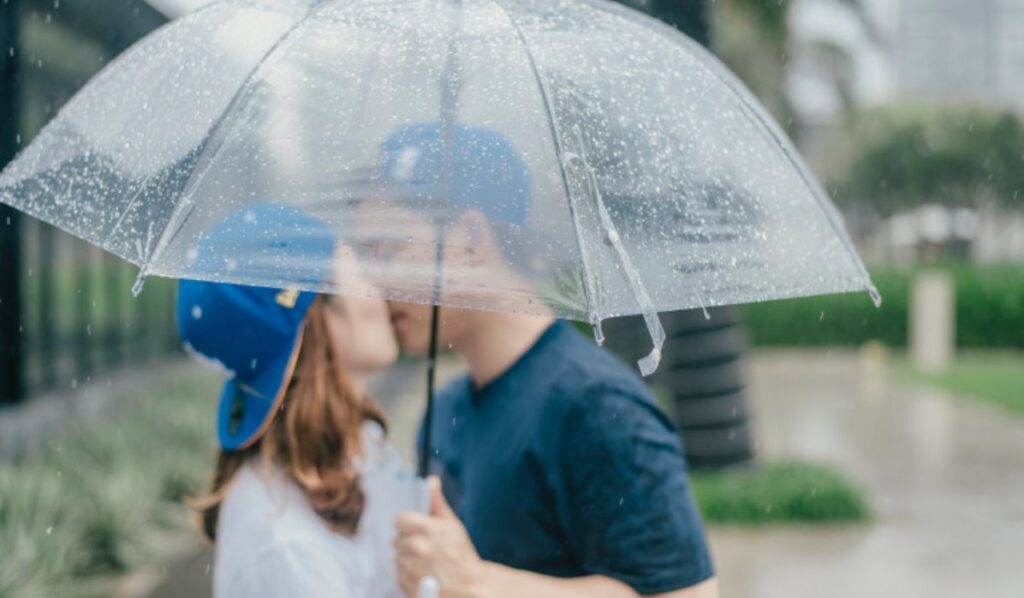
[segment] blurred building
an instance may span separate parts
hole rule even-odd
[[[1024,112],[1024,0],[861,0],[852,3],[835,0],[795,0],[790,14],[793,60],[788,83],[790,97],[801,117],[812,126],[825,125],[848,107],[843,102],[851,101],[858,106],[868,106],[908,95],[983,102]]]
[[[797,116],[799,145],[813,166],[821,166],[819,160],[835,126],[847,112],[905,98],[973,102],[1011,110],[1024,117],[1024,0],[794,0],[790,14],[792,60],[787,82],[787,92]],[[862,240],[863,249],[871,260],[916,261],[940,244],[945,251],[981,262],[1024,261],[1024,216],[994,209],[979,211],[928,206],[891,218]]]
[[[898,92],[921,94],[928,97],[973,100],[992,103],[1024,112],[1024,0],[893,0],[900,5],[896,28],[897,43],[890,43]]]

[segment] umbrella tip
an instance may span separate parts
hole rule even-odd
[[[593,329],[596,344],[599,346],[603,346],[606,338],[602,326],[602,321],[599,319],[594,319],[591,324]]]
[[[654,373],[659,367],[662,355],[661,350],[658,346],[655,346],[648,355],[637,362],[643,377],[647,377]]]
[[[132,291],[133,297],[138,297],[142,291],[144,286],[147,275],[144,271],[140,271],[132,287]]]
[[[880,308],[882,304],[882,298],[879,292],[873,284],[869,286],[868,292],[876,308]]]

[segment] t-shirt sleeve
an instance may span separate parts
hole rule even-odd
[[[306,598],[357,598],[358,594],[347,571],[337,559],[330,557],[329,547],[295,542],[280,543],[258,554],[236,572],[227,583],[220,586],[215,598],[249,598],[255,596],[271,598],[291,598],[299,596]]]
[[[559,476],[556,503],[572,549],[588,574],[606,575],[624,582],[641,594],[656,594],[692,586],[714,575],[700,516],[691,495],[679,433],[650,401],[617,390],[597,389],[577,401],[565,412],[557,447]]]

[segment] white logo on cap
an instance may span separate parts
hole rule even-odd
[[[279,292],[275,297],[275,302],[283,307],[290,309],[295,307],[300,292],[296,289],[287,289]]]
[[[420,148],[416,146],[411,145],[403,148],[399,153],[391,170],[391,175],[395,180],[402,181],[407,181],[412,177],[422,153]]]

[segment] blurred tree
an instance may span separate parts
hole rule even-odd
[[[21,331],[20,243],[20,217],[16,210],[5,205],[0,205],[0,255],[2,259],[0,266],[0,404],[21,400],[24,390],[22,370],[23,354],[23,339]],[[17,86],[19,60],[18,45],[19,3],[14,0],[3,0],[0,4],[0,169],[13,158],[19,146],[19,118]]]
[[[816,40],[807,44],[805,51],[811,61],[820,66],[822,71],[825,72],[840,101],[844,117],[848,118],[856,109],[857,102],[854,91],[856,72],[853,58],[849,53],[846,48],[832,40]]]
[[[795,114],[786,93],[786,73],[793,43],[789,26],[789,14],[794,3],[790,0],[716,0],[712,2],[711,19],[715,51],[722,59],[748,86],[790,134],[795,131],[794,122]],[[842,45],[826,41],[819,41],[809,44],[807,54],[828,73],[847,111],[853,106],[853,80],[854,72],[852,58]],[[863,0],[832,0],[848,9],[870,39],[877,43],[883,43],[880,33],[872,20]]]
[[[654,17],[680,30],[705,47],[710,45],[710,26],[706,0],[620,0],[621,3]]]
[[[789,3],[775,0],[716,0],[711,7],[711,21],[714,51],[726,64],[752,91],[787,130],[792,130],[793,111],[786,94],[785,85],[789,38],[788,17]]]
[[[937,106],[914,102],[881,107],[852,116],[837,133],[830,162],[829,181],[836,190],[838,203],[867,206],[883,216],[927,203],[938,203],[948,206],[974,206],[989,201],[1008,207],[1024,208],[1024,123],[1014,114],[976,106],[948,105]]]

